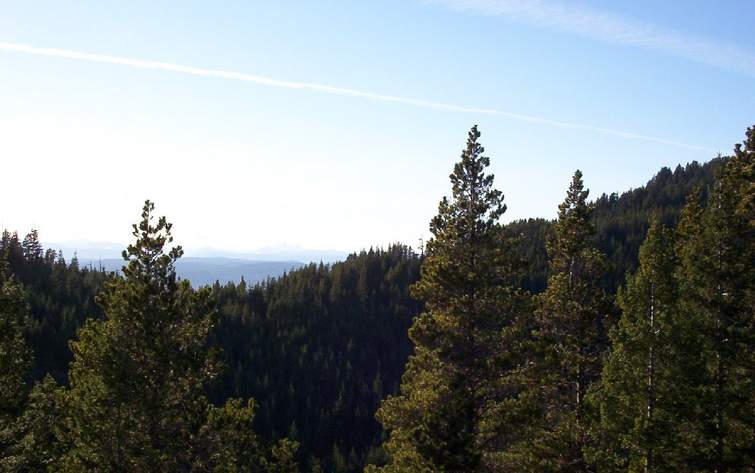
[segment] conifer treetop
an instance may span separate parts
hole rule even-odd
[[[466,147],[461,154],[461,160],[455,164],[453,172],[449,176],[452,186],[452,196],[451,201],[445,196],[440,203],[438,215],[433,218],[430,224],[430,231],[437,237],[447,231],[449,221],[455,217],[459,219],[456,223],[461,225],[456,230],[463,230],[461,236],[471,237],[498,224],[498,220],[506,210],[506,206],[503,202],[504,197],[501,191],[493,188],[494,174],[485,174],[485,170],[490,164],[490,158],[484,155],[485,149],[478,141],[481,134],[475,124],[468,133]],[[460,218],[463,214],[466,218]]]

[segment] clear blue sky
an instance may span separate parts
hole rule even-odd
[[[505,220],[532,216],[553,217],[574,169],[581,168],[593,195],[640,186],[660,168],[726,154],[755,120],[755,1],[677,1],[567,2],[487,0],[407,0],[372,2],[156,2],[152,1],[0,2],[0,158],[4,172],[0,225],[23,232],[34,225],[48,242],[75,239],[126,241],[143,199],[151,197],[174,224],[178,240],[185,245],[242,250],[286,244],[325,249],[351,250],[398,241],[415,244],[449,188],[447,177],[464,144],[468,127],[478,123],[499,186],[509,207]],[[115,64],[123,58],[247,74],[294,83],[284,86]],[[402,98],[394,101],[297,88],[303,82]],[[109,62],[64,58],[72,51],[110,56]],[[69,51],[45,55],[20,50],[20,45]],[[412,99],[462,107],[449,109],[413,104]],[[498,111],[537,117],[542,121],[513,118]],[[621,136],[622,131],[660,140]],[[580,128],[558,125],[554,121],[589,126]]]

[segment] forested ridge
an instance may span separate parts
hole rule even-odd
[[[704,198],[713,182],[715,173],[725,158],[718,157],[702,164],[694,161],[683,166],[679,164],[674,170],[664,167],[643,186],[621,193],[603,194],[592,202],[592,220],[595,231],[595,246],[606,255],[609,265],[602,281],[614,293],[619,285],[624,282],[627,273],[637,269],[639,250],[653,218],[658,218],[665,226],[674,227],[678,221],[687,197],[694,189],[699,188]],[[547,278],[547,262],[546,241],[548,234],[552,231],[553,221],[542,219],[527,219],[510,222],[506,227],[515,234],[522,234],[521,246],[528,268],[523,285],[533,292],[540,292],[545,289]]]
[[[452,177],[452,192],[431,224],[433,238],[421,254],[402,244],[359,252],[338,263],[308,265],[257,285],[227,284],[195,289],[176,279],[173,263],[181,256],[169,248],[170,225],[161,218],[155,226],[149,202],[126,256],[131,271],[119,276],[65,260],[55,249],[43,249],[35,230],[23,238],[5,231],[0,242],[4,360],[0,466],[10,471],[117,471],[256,471],[315,471],[352,472],[372,463],[372,471],[753,471],[753,399],[752,202],[754,133],[730,156],[661,171],[643,187],[589,201],[581,173],[576,173],[556,221],[533,219],[499,224],[506,206],[485,169],[488,164],[475,127]],[[165,366],[181,367],[165,380],[128,363],[135,358],[159,371]],[[159,321],[175,316],[193,335],[165,326]],[[118,449],[98,440],[129,431]],[[163,400],[133,385],[143,379]],[[139,304],[153,304],[157,293],[161,302],[145,315]],[[142,354],[157,339],[165,349]],[[166,399],[182,399],[178,409]],[[159,423],[147,420],[159,411]]]

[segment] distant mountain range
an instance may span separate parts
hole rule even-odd
[[[189,280],[196,287],[215,283],[217,281],[223,284],[230,282],[238,283],[243,278],[247,283],[251,284],[263,281],[270,277],[276,277],[304,265],[303,263],[296,261],[258,261],[242,259],[218,257],[183,257],[176,264],[176,271],[179,278]],[[120,271],[125,262],[120,258],[109,258],[101,259],[79,258],[80,265],[104,269],[108,271]]]
[[[345,259],[348,253],[340,251],[318,250],[287,246],[260,249],[252,252],[235,252],[210,248],[201,248],[197,249],[185,248],[185,256],[178,261],[176,269],[179,277],[190,280],[195,287],[207,284],[233,282],[238,283],[243,277],[246,282],[251,284],[262,281],[270,277],[277,277],[286,272],[312,262],[331,263]],[[124,262],[120,254],[126,246],[119,243],[78,240],[58,243],[44,243],[45,247],[61,250],[68,261],[76,254],[79,260],[79,264],[84,266],[101,267],[108,271],[120,271]]]
[[[279,246],[277,247],[268,247],[248,252],[235,252],[206,247],[197,249],[185,248],[185,252],[187,256],[198,257],[222,257],[236,259],[243,259],[261,261],[297,261],[305,263],[316,262],[331,263],[344,260],[349,254],[349,252],[333,250],[320,250],[310,249],[292,246]]]
[[[350,254],[346,251],[309,249],[296,246],[284,245],[273,247],[267,247],[249,251],[231,251],[209,247],[196,248],[184,247],[185,256],[205,258],[219,257],[224,258],[263,261],[297,261],[305,263],[314,262],[330,263],[343,260]],[[120,258],[122,250],[127,246],[122,243],[99,241],[77,240],[72,240],[61,242],[43,242],[44,247],[62,251],[65,257],[69,259],[76,253],[79,259],[96,259]]]

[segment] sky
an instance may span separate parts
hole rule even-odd
[[[469,127],[478,124],[497,187],[504,192],[508,208],[503,221],[529,217],[554,217],[574,169],[581,169],[593,196],[641,186],[661,167],[707,160],[733,149],[755,117],[755,1],[671,1],[439,0],[294,2],[104,1],[0,1],[0,226],[23,233],[34,227],[48,243],[75,240],[127,242],[144,200],[155,200],[158,213],[173,221],[176,240],[186,247],[244,251],[283,246],[350,251],[397,242],[418,245],[441,198],[450,192],[448,176],[463,149]]]

